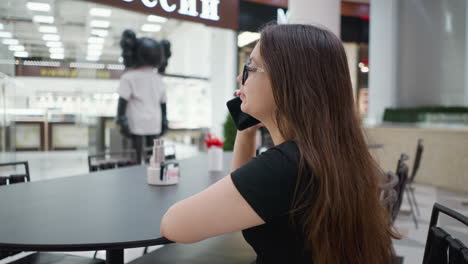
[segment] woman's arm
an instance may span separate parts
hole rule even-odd
[[[230,174],[203,191],[193,196],[179,202],[170,207],[164,216],[161,223],[160,229],[161,235],[172,241],[180,243],[193,243],[211,237],[223,234],[242,230],[265,223],[251,207],[237,190],[233,183]]]

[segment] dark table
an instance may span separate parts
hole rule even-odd
[[[202,154],[194,158],[180,161],[181,178],[178,185],[168,186],[154,186],[146,184],[146,166],[140,166],[104,171],[64,178],[19,184],[0,187],[0,249],[32,251],[81,251],[106,250],[106,263],[123,263],[123,249],[163,244],[159,230],[161,219],[168,208],[176,202],[202,190],[229,173],[232,154],[224,153],[224,172],[210,174],[207,170],[207,154]]]

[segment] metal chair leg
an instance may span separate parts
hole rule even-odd
[[[414,192],[414,187],[413,189],[412,185],[410,185],[409,189],[412,196],[412,199],[415,206],[417,215],[420,216],[420,213],[417,202]]]
[[[404,190],[406,191],[406,195],[409,203],[412,216],[413,220],[415,224],[416,229],[418,229],[418,223],[413,207],[412,203],[408,189]]]

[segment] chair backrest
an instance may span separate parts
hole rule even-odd
[[[402,153],[397,163],[397,167],[396,174],[398,178],[398,182],[394,189],[396,189],[395,190],[397,194],[397,199],[395,202],[391,211],[392,213],[392,220],[395,221],[398,214],[400,210],[403,199],[403,196],[407,181],[408,177],[408,167],[405,161],[408,160],[408,156],[404,153]]]
[[[454,263],[461,264],[468,264],[468,248],[459,240],[453,237],[453,236],[437,225],[439,214],[440,212],[462,223],[468,227],[468,217],[461,214],[436,202],[433,207],[428,233],[424,254],[423,264],[450,264]]]
[[[398,194],[395,188],[397,185],[399,181],[398,180],[398,176],[394,173],[390,171],[388,171],[388,172],[384,174],[384,183],[380,185],[381,192],[381,196],[380,198],[383,205],[388,211],[392,217],[392,220],[394,214],[393,209],[394,205],[397,200],[398,196]]]
[[[112,169],[118,167],[124,167],[128,166],[137,165],[136,150],[128,150],[130,151],[116,152],[106,152],[88,156],[88,163],[89,171],[92,172],[102,170]]]
[[[24,166],[24,173],[17,174],[13,174],[6,176],[0,176],[0,185],[15,184],[15,183],[30,182],[30,177],[29,166],[27,161],[19,161],[21,162],[16,162],[0,163],[0,167],[13,167],[20,166],[20,165]]]
[[[412,183],[415,177],[420,166],[422,155],[424,148],[423,143],[423,139],[419,138],[421,139],[418,139],[417,149],[416,152],[413,166],[410,178],[409,179],[410,183]]]

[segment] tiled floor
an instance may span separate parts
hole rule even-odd
[[[395,250],[399,256],[404,256],[404,264],[417,264],[422,263],[424,248],[427,237],[427,231],[433,203],[438,202],[456,210],[464,215],[468,215],[468,206],[464,206],[462,202],[468,202],[468,194],[464,194],[456,193],[426,185],[417,184],[415,187],[416,198],[418,202],[420,213],[418,217],[419,227],[416,229],[410,214],[405,214],[410,210],[405,196],[402,208],[403,213],[400,214],[396,222],[396,227],[404,237],[402,240],[394,241]],[[87,151],[71,151],[69,152],[46,152],[42,153],[32,152],[4,153],[0,154],[0,162],[16,160],[28,160],[30,165],[31,181],[46,180],[56,178],[88,173],[87,156]],[[440,224],[450,231],[455,233],[460,240],[468,245],[468,229],[464,226],[442,216]],[[178,158],[180,159],[192,156],[198,153],[195,147],[183,145],[177,145],[177,150]],[[138,247],[137,249],[129,249],[125,251],[125,263],[129,262],[141,256],[143,249]],[[91,257],[94,252],[70,252],[74,254]],[[98,252],[98,257],[105,258],[105,251]],[[0,260],[0,264],[7,263],[8,259]],[[160,247],[151,247],[150,250],[155,250]]]

